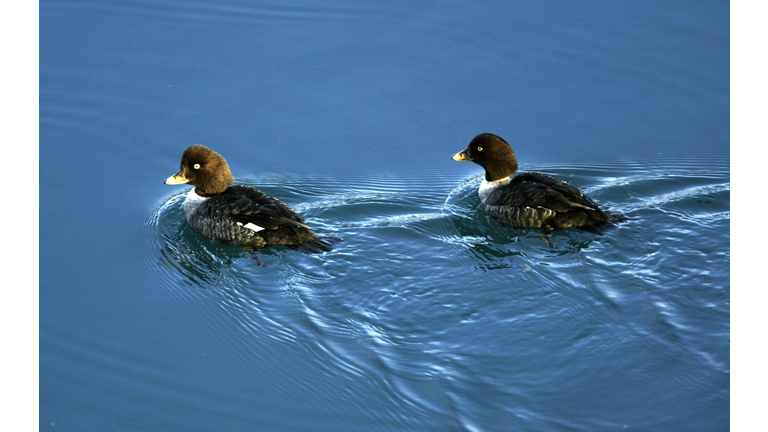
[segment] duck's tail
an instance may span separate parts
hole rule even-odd
[[[619,224],[628,222],[639,219],[635,217],[630,217],[620,212],[610,212],[612,213],[605,212],[611,219],[601,223],[593,225],[583,226],[579,227],[579,229],[595,234],[600,235],[605,235],[610,228],[614,227]]]
[[[333,236],[319,236],[313,240],[295,247],[294,248],[299,251],[306,253],[319,253],[328,252],[332,250],[335,245],[343,241],[343,239],[339,237]]]
[[[638,217],[630,217],[620,212],[613,212],[609,214],[614,218],[613,222],[617,224],[622,223],[624,223],[639,219]]]

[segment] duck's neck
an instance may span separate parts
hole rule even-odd
[[[186,218],[189,220],[191,215],[195,212],[200,205],[206,201],[210,197],[201,196],[196,192],[197,188],[192,188],[194,189],[190,190],[183,204],[183,207]]]
[[[484,204],[489,195],[498,188],[507,184],[509,184],[511,177],[507,175],[507,177],[494,181],[483,180],[478,190],[478,195],[482,203]]]

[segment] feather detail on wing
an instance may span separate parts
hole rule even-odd
[[[594,212],[598,206],[577,188],[547,175],[538,173],[522,173],[513,177],[510,182],[498,188],[490,193],[485,200],[485,211],[495,219],[503,224],[518,228],[547,226],[551,220],[559,214],[575,211],[582,211]]]
[[[274,230],[284,226],[310,229],[303,223],[303,219],[294,212],[291,208],[281,201],[267,195],[255,188],[232,186],[222,195],[212,198],[207,207],[214,218],[226,218],[242,226],[252,224],[267,230]]]

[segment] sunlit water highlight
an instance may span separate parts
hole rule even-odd
[[[536,230],[515,230],[500,226],[484,214],[475,193],[481,177],[458,180],[454,176],[433,174],[423,178],[383,178],[269,177],[244,181],[288,202],[318,231],[346,239],[331,253],[310,256],[282,247],[270,247],[260,253],[266,267],[258,267],[239,247],[205,241],[187,227],[181,207],[186,190],[179,191],[161,202],[145,224],[146,253],[141,265],[157,295],[200,302],[207,311],[203,326],[197,313],[178,317],[182,322],[214,337],[227,337],[244,353],[258,353],[271,343],[293,346],[325,375],[321,383],[360,380],[388,401],[388,410],[347,399],[362,418],[422,427],[447,426],[469,429],[515,425],[527,430],[566,427],[587,430],[596,427],[655,427],[693,419],[694,413],[668,409],[669,400],[691,397],[704,407],[727,403],[727,395],[715,390],[729,379],[729,303],[728,252],[730,184],[727,160],[697,167],[692,160],[668,165],[656,160],[651,171],[643,170],[649,160],[608,166],[567,165],[523,167],[552,174],[583,188],[604,208],[623,212],[634,219],[600,236],[577,230],[560,231],[551,236],[558,249],[549,248]],[[288,370],[273,379],[314,394],[327,390],[310,381],[297,382]],[[658,414],[651,421],[647,415],[649,409]]]

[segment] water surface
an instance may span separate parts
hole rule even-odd
[[[40,429],[73,430],[552,430],[726,430],[730,421],[730,286],[729,3],[670,5],[665,2],[510,5],[506,2],[273,3],[229,2],[41,2],[40,9],[40,234],[47,244],[40,251]],[[254,185],[294,207],[316,231],[345,238],[333,252],[308,256],[280,246],[261,251],[261,268],[236,246],[207,242],[189,229],[180,206],[188,188],[162,185],[178,168],[181,152],[190,144],[203,143],[226,156],[238,183]],[[583,189],[603,207],[634,218],[601,237],[574,229],[556,232],[550,249],[537,231],[504,228],[483,214],[476,194],[481,168],[449,159],[481,131],[499,134],[511,143],[523,170],[546,172]]]

